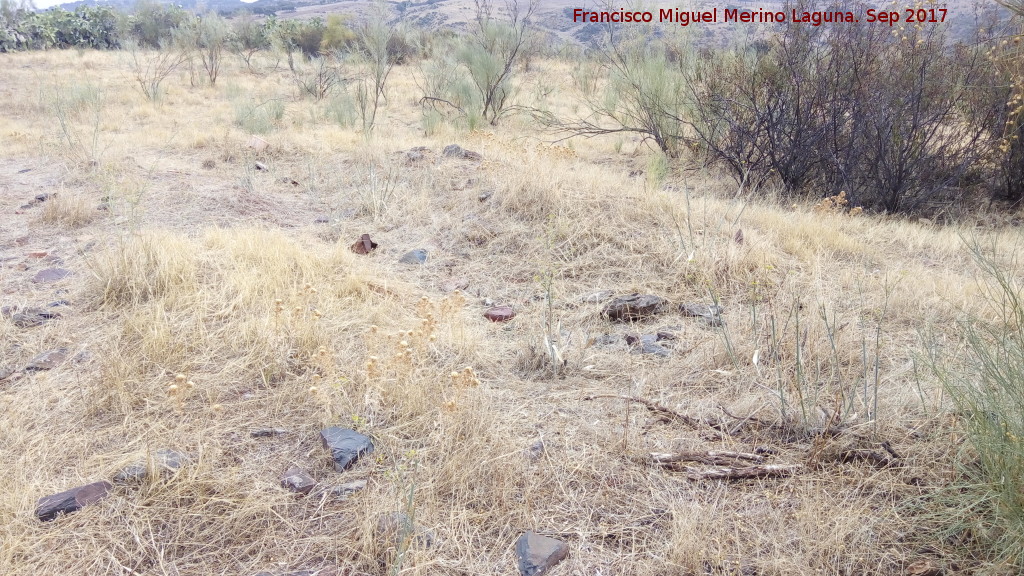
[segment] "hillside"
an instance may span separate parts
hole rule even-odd
[[[337,2],[300,0],[259,0],[249,3],[238,0],[187,0],[183,2],[167,2],[195,10],[212,10],[227,14],[249,11],[262,15],[274,15],[282,19],[324,17],[330,14],[342,14],[360,18],[381,3],[375,0],[342,0]],[[572,11],[577,8],[588,10],[607,10],[598,3],[563,0],[544,0],[538,4],[535,21],[551,43],[588,44],[601,41],[606,33],[604,25],[573,22]],[[424,29],[462,29],[475,18],[475,0],[405,0],[384,2],[396,19]],[[994,3],[971,0],[954,0],[950,2],[925,2],[920,5],[942,7],[948,10],[945,24],[950,28],[952,37],[968,40],[987,12],[1001,9]],[[720,23],[709,25],[692,25],[688,27],[698,42],[720,44],[733,36],[770,33],[779,25]],[[715,9],[766,10],[783,11],[787,3],[780,1],[756,2],[752,0],[716,1],[695,4],[691,2],[667,2],[650,5],[636,4],[638,8],[655,11],[665,8],[705,11]],[[97,3],[112,5],[129,12],[134,1],[118,0],[103,2],[84,0],[59,5],[66,9]],[[900,11],[916,6],[916,2],[896,7],[878,5],[875,9]],[[666,23],[658,25],[668,33],[682,27],[675,24]],[[504,10],[504,2],[492,3],[498,10]],[[831,9],[830,5],[820,4],[822,10]],[[623,8],[635,5],[628,3]]]
[[[216,85],[191,87],[187,69],[173,73],[158,104],[143,99],[120,52],[52,51],[0,55],[0,337],[0,574],[49,574],[513,574],[519,540],[529,530],[560,542],[562,559],[548,574],[968,574],[979,568],[970,530],[939,539],[933,500],[956,479],[963,434],[939,381],[927,366],[928,350],[961,351],[960,318],[985,309],[977,268],[964,239],[1009,250],[1019,243],[1019,231],[983,214],[960,225],[851,213],[840,205],[782,204],[737,194],[736,185],[713,170],[665,167],[644,143],[627,135],[557,143],[521,117],[470,133],[443,124],[424,135],[415,66],[395,68],[382,117],[372,138],[334,121],[329,103],[300,98],[286,68],[265,57],[255,77],[231,59]],[[544,60],[532,63],[519,99],[565,112],[576,104],[570,63]],[[106,496],[48,522],[37,518],[41,498],[100,481]],[[346,468],[321,443],[329,427],[352,428],[375,447]],[[652,308],[622,315],[615,298],[651,295]],[[254,109],[277,101],[281,112],[260,129],[250,122]],[[1008,254],[999,263],[1017,276],[1021,265]]]

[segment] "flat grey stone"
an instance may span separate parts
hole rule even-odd
[[[528,531],[520,537],[516,544],[516,553],[519,571],[522,576],[543,576],[554,566],[565,558],[568,553],[568,547],[564,542]]]
[[[370,438],[350,429],[338,427],[333,427],[322,430],[320,434],[324,447],[331,451],[332,458],[335,470],[341,472],[353,465],[362,455],[373,452],[374,447]]]
[[[292,466],[281,476],[281,483],[283,487],[293,492],[304,494],[309,494],[317,484],[315,480],[305,471],[297,467]]]
[[[112,486],[109,482],[102,481],[78,487],[59,493],[43,497],[38,501],[35,513],[38,518],[43,521],[55,520],[59,515],[74,512],[85,506],[95,503],[107,496]]]
[[[40,354],[31,359],[24,369],[28,371],[36,371],[49,370],[54,368],[66,361],[69,350],[66,348],[58,348],[60,349],[51,350]]]
[[[404,254],[399,260],[400,263],[418,265],[426,264],[425,263],[428,257],[428,252],[424,249],[415,249]]]
[[[70,275],[72,271],[62,268],[48,268],[39,271],[32,279],[32,282],[37,283],[50,283],[58,281]]]
[[[709,326],[716,327],[721,326],[723,322],[721,316],[724,310],[720,305],[712,305],[688,303],[684,303],[679,305],[679,310],[684,316],[700,318],[703,322]]]
[[[661,312],[667,303],[665,299],[655,295],[648,294],[644,295],[635,293],[625,296],[616,298],[604,308],[603,315],[611,320],[626,322],[645,319]]]
[[[330,488],[329,492],[335,497],[346,498],[351,495],[366,488],[368,482],[364,479],[361,479]]]

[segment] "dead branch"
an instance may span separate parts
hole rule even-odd
[[[764,456],[758,454],[729,451],[713,451],[669,453],[651,453],[651,458],[655,464],[671,467],[680,462],[697,462],[708,465],[729,466],[737,464],[737,461],[746,461],[760,464],[764,462]]]
[[[799,465],[790,465],[781,464],[777,465],[763,465],[744,467],[720,467],[701,469],[686,466],[687,478],[691,480],[703,480],[707,479],[730,480],[776,477],[787,477],[803,467]]]
[[[677,412],[655,402],[643,398],[632,396],[613,394],[600,394],[596,395],[585,396],[582,400],[591,400],[603,398],[615,398],[642,404],[650,411],[656,414],[677,420],[690,427],[696,429],[711,428],[720,432],[726,432],[723,425],[717,422],[708,422]]]
[[[457,105],[445,99],[436,97],[428,96],[422,96],[419,102],[422,105],[429,103],[432,104],[446,104],[451,107],[460,112],[460,113],[464,113],[463,109]]]

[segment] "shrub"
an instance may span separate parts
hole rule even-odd
[[[1024,538],[1024,301],[1021,297],[1023,288],[1016,276],[1016,254],[1008,265],[1000,260],[995,251],[987,251],[976,241],[970,247],[982,271],[989,307],[985,314],[969,319],[962,326],[967,346],[966,362],[952,371],[942,368],[938,373],[953,401],[970,442],[971,451],[967,452],[964,470],[966,482],[955,491],[954,518],[945,518],[954,531],[968,530],[986,545],[991,561],[1010,569],[1024,570],[1024,558],[1018,549]],[[972,528],[961,526],[969,518]]]

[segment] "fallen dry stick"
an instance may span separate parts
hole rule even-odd
[[[724,427],[720,423],[703,421],[684,414],[679,413],[655,402],[643,398],[632,396],[613,394],[599,394],[597,395],[584,396],[583,400],[591,400],[603,398],[615,398],[642,404],[650,411],[660,415],[675,419],[695,429],[711,428],[720,432],[725,432]]]
[[[745,467],[720,467],[701,469],[686,466],[687,478],[692,480],[713,479],[729,480],[788,476],[801,468],[801,465],[760,465]]]
[[[704,464],[726,466],[735,464],[739,461],[747,461],[759,464],[764,462],[764,456],[758,454],[728,451],[713,451],[695,452],[665,453],[651,453],[652,460],[656,464],[671,466],[680,462],[699,462]]]

